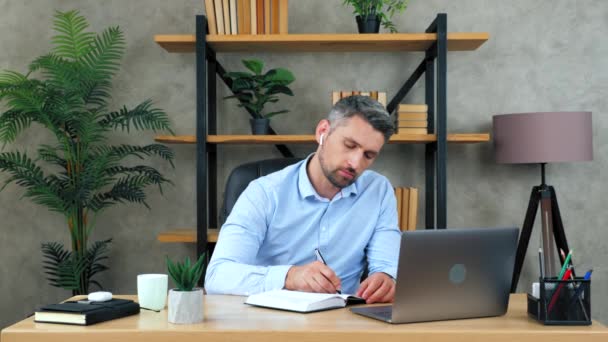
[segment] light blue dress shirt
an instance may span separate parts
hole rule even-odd
[[[341,278],[342,293],[353,294],[358,289],[366,258],[369,264],[369,273],[384,272],[396,278],[400,240],[394,191],[386,177],[369,170],[362,173],[354,183],[338,192],[331,201],[322,197],[314,190],[307,174],[306,167],[309,158],[269,175],[253,180],[240,196],[220,232],[219,239],[206,272],[205,287],[208,294],[223,294],[246,295],[283,288],[287,272],[291,266],[308,264],[316,260],[314,250],[318,247],[329,267]]]

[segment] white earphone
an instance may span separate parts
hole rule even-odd
[[[323,142],[324,134],[321,134],[320,136],[320,140],[319,145],[323,145]]]

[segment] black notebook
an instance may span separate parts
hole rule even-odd
[[[131,315],[138,314],[140,310],[139,304],[131,300],[119,299],[112,299],[105,302],[78,303],[74,301],[70,301],[58,304],[54,304],[45,306],[36,311],[34,319],[35,322],[72,324],[77,325],[89,325],[101,322]]]

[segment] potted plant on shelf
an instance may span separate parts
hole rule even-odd
[[[187,256],[184,262],[172,262],[167,255],[166,260],[169,275],[177,288],[170,289],[168,299],[168,322],[178,324],[191,324],[203,321],[203,289],[195,287],[203,273],[205,268],[204,262],[206,253],[203,253],[195,264],[191,265],[190,259]]]
[[[49,131],[54,140],[37,146],[37,157],[32,158],[30,152],[0,152],[0,170],[9,174],[2,189],[13,182],[25,188],[24,197],[64,216],[71,240],[70,250],[55,242],[42,244],[44,267],[51,285],[71,290],[75,294],[88,294],[91,285],[102,286],[92,277],[108,268],[104,264],[111,239],[91,243],[89,239],[94,228],[97,215],[112,205],[129,201],[147,206],[145,189],[151,185],[161,186],[171,182],[153,167],[137,164],[125,159],[132,156],[141,159],[156,155],[172,164],[173,152],[164,145],[156,144],[141,146],[124,144],[112,145],[110,136],[114,131],[147,130],[171,130],[167,115],[148,100],[130,109],[125,106],[115,111],[109,109],[112,76],[119,70],[125,44],[122,31],[117,27],[108,28],[100,34],[85,31],[88,26],[86,19],[76,11],[55,13],[54,29],[57,33],[52,40],[54,47],[52,51],[34,60],[26,74],[10,71],[0,72],[0,103],[5,109],[0,115],[0,141],[5,144],[14,142],[20,133],[35,123]]]
[[[282,110],[265,113],[264,108],[267,103],[275,103],[279,101],[278,95],[283,94],[293,96],[293,91],[287,86],[295,80],[294,76],[289,70],[282,68],[271,69],[262,75],[264,64],[262,61],[255,59],[241,61],[250,72],[230,72],[226,73],[226,77],[232,81],[231,88],[233,95],[224,97],[226,99],[235,98],[239,100],[238,106],[246,108],[255,117],[251,120],[252,134],[268,134],[269,128],[269,119],[276,115],[290,112],[287,110]]]
[[[343,5],[351,5],[354,9],[353,14],[355,14],[359,33],[378,33],[381,25],[392,33],[396,33],[397,31],[394,24],[391,19],[396,13],[404,11],[407,7],[409,0],[344,0]]]

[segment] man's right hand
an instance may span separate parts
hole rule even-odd
[[[288,272],[285,281],[285,289],[309,292],[324,293],[335,293],[341,288],[341,284],[340,280],[332,269],[318,261],[306,265],[298,266],[292,266]]]

